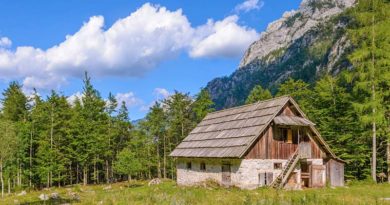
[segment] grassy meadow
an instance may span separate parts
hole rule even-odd
[[[361,204],[390,204],[390,184],[378,184],[360,183],[350,184],[346,187],[338,188],[309,189],[298,191],[276,190],[265,188],[254,190],[240,190],[236,188],[231,188],[227,189],[216,186],[198,187],[179,187],[172,181],[165,181],[161,184],[148,186],[147,182],[138,181],[130,183],[118,183],[110,185],[96,185],[84,186],[78,185],[70,187],[48,189],[28,192],[26,195],[18,196],[20,192],[7,196],[0,200],[0,204],[217,204],[221,205],[226,204],[256,204],[260,205],[265,204],[279,205],[300,204],[329,204],[333,205],[342,204],[352,204],[356,205]],[[40,200],[38,195],[45,194],[50,195],[53,193],[58,193],[59,198],[45,201]]]

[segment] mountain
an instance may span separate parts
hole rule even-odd
[[[270,89],[273,93],[277,90],[277,85],[289,78],[301,79],[307,82],[313,82],[322,75],[326,73],[335,75],[342,70],[352,68],[346,57],[352,51],[346,32],[349,21],[348,15],[343,12],[355,4],[355,0],[303,0],[298,10],[294,11],[285,12],[282,17],[278,20],[269,24],[265,32],[261,34],[259,40],[252,43],[244,55],[238,69],[229,76],[217,78],[209,82],[206,87],[215,103],[217,109],[221,109],[243,104],[247,96],[254,86],[260,84],[262,87]]]

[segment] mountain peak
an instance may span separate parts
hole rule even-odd
[[[269,24],[265,32],[261,32],[260,39],[256,41],[249,47],[240,63],[240,68],[243,68],[251,62],[257,59],[262,59],[271,53],[288,46],[296,40],[303,36],[308,31],[325,20],[342,12],[346,9],[354,5],[355,0],[303,0],[298,10],[285,12],[281,18]]]

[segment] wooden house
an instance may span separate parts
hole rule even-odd
[[[177,184],[182,185],[195,185],[208,180],[212,180],[226,186],[235,186],[247,189],[252,189],[263,186],[269,186],[281,188],[298,189],[305,187],[324,187],[327,183],[331,186],[344,186],[344,162],[335,155],[320,135],[314,124],[305,115],[294,100],[288,96],[284,96],[251,104],[209,113],[197,126],[169,155],[176,158],[177,176]]]

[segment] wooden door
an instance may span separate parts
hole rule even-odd
[[[311,182],[311,187],[324,187],[326,182],[325,167],[325,165],[311,165],[310,168],[310,172],[311,178],[310,176]]]
[[[225,185],[229,186],[231,183],[231,168],[230,164],[222,164],[222,184]]]

